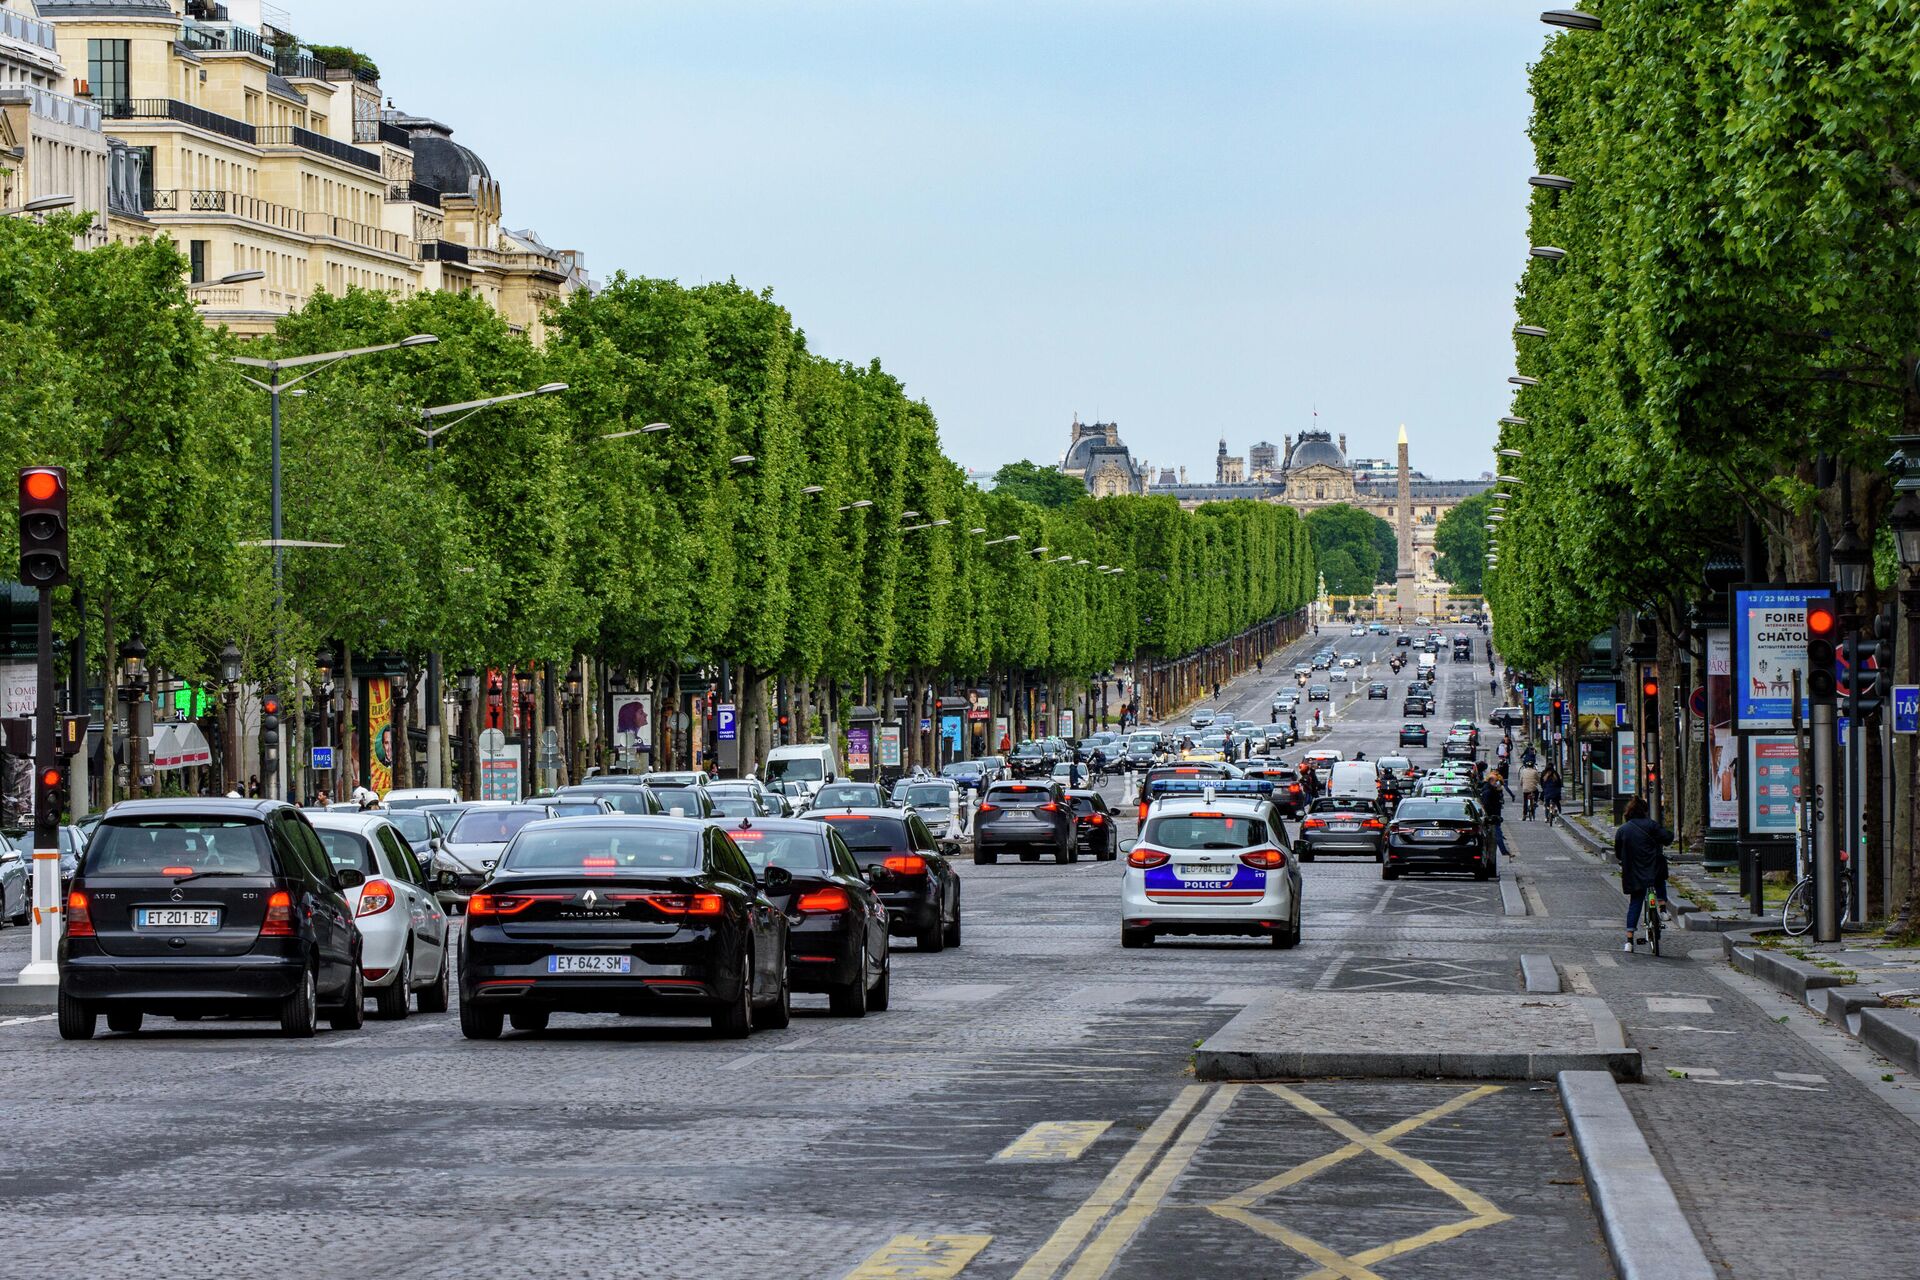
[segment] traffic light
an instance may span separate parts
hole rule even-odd
[[[1838,631],[1838,619],[1830,597],[1812,597],[1806,603],[1807,690],[1810,701],[1831,705],[1836,697],[1836,666],[1835,641]]]
[[[65,468],[46,466],[23,468],[19,474],[20,581],[27,586],[37,588],[57,587],[68,582],[67,478]]]
[[[1836,695],[1842,697],[1857,696],[1859,712],[1864,715],[1877,711],[1880,705],[1880,667],[1878,656],[1881,646],[1881,640],[1850,637],[1841,644],[1844,679],[1836,682]]]
[[[35,824],[36,833],[56,840],[61,815],[65,802],[66,770],[62,765],[49,765],[39,769],[36,775]]]
[[[281,702],[276,696],[269,695],[262,698],[262,711],[260,731],[261,752],[264,759],[270,759],[277,756],[280,740],[279,716],[281,709]]]

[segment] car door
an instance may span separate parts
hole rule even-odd
[[[0,835],[0,927],[4,927],[16,914],[25,914],[30,886],[28,876],[25,849],[31,848],[32,835],[28,834],[17,846],[4,835]]]
[[[332,863],[310,825],[291,813],[281,812],[270,824],[289,875],[291,893],[311,927],[319,970],[317,977],[319,989],[328,996],[336,993],[351,980],[351,970],[355,963],[353,941],[356,931],[345,896],[334,886]]]
[[[413,968],[416,980],[425,981],[437,974],[447,943],[446,919],[435,895],[426,887],[422,871],[411,847],[399,831],[391,826],[383,826],[377,829],[381,844],[400,882],[395,889],[404,896],[414,940]]]
[[[786,918],[759,888],[751,865],[730,838],[717,829],[709,829],[708,835],[714,842],[714,864],[726,875],[742,886],[747,899],[749,925],[753,939],[754,973],[753,1000],[776,989],[781,967],[785,962],[786,940],[779,926]]]
[[[862,913],[865,946],[872,972],[877,973],[885,962],[889,944],[889,926],[885,904],[861,873],[859,865],[836,830],[829,828],[827,834],[830,864],[835,874],[842,878],[842,887],[856,900],[863,904]]]
[[[956,878],[947,859],[942,855],[928,827],[917,814],[910,814],[907,821],[910,848],[926,861],[935,889],[941,920],[949,919],[953,915]]]

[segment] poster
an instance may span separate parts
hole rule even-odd
[[[33,716],[37,705],[37,682],[35,662],[31,660],[0,662],[0,716],[15,718]]]
[[[1706,641],[1707,669],[1706,689],[1707,699],[1707,757],[1709,766],[1707,808],[1709,828],[1731,830],[1739,825],[1739,742],[1732,729],[1732,682],[1730,633],[1725,627],[1708,630]]]
[[[642,693],[629,693],[612,695],[612,706],[614,721],[613,744],[618,756],[623,759],[638,754],[650,754],[653,740],[653,730],[650,707],[651,695]]]
[[[1796,833],[1800,791],[1800,757],[1797,739],[1791,735],[1756,735],[1747,739],[1752,783],[1748,806],[1748,834],[1759,836],[1790,836]]]
[[[848,770],[866,770],[871,768],[871,729],[864,727],[854,727],[847,730],[848,754]]]
[[[1610,737],[1616,729],[1616,707],[1618,699],[1618,685],[1614,680],[1599,681],[1581,681],[1576,685],[1575,713],[1577,718],[1578,734],[1582,739],[1602,739]]]
[[[382,796],[393,788],[393,768],[395,760],[391,679],[383,677],[371,677],[366,681],[368,693],[367,738],[369,745],[367,786]]]
[[[940,715],[940,735],[948,750],[957,755],[963,751],[963,717],[955,711]]]
[[[1637,793],[1638,771],[1638,753],[1634,733],[1629,730],[1621,730],[1616,735],[1616,743],[1618,779],[1616,790],[1618,795],[1629,796]]]
[[[1831,594],[1829,587],[1805,584],[1734,590],[1733,726],[1742,731],[1786,730],[1793,726],[1792,691],[1796,672],[1800,677],[1804,697],[1806,663],[1805,604],[1808,598]]]
[[[886,725],[881,728],[880,747],[880,763],[882,767],[898,767],[901,763],[901,728],[897,725]]]
[[[484,800],[500,800],[516,802],[520,799],[521,761],[521,747],[517,744],[502,744],[496,753],[482,756],[480,760],[480,798]]]
[[[1074,736],[1074,712],[1070,709],[1063,709],[1058,714],[1059,729],[1058,736],[1071,740]]]

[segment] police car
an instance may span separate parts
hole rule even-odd
[[[1274,784],[1265,780],[1164,779],[1150,782],[1141,836],[1128,853],[1122,885],[1121,945],[1131,948],[1149,945],[1157,935],[1256,935],[1284,948],[1296,945],[1301,937],[1301,874],[1279,811],[1271,799]]]

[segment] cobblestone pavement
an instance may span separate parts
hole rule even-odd
[[[1530,915],[1504,916],[1498,886],[1438,876],[1383,883],[1373,862],[1326,858],[1305,866],[1305,942],[1293,952],[1237,941],[1165,940],[1141,952],[1118,947],[1116,863],[966,865],[966,946],[934,956],[896,951],[894,1010],[855,1022],[827,1017],[822,999],[802,996],[793,1028],[726,1043],[696,1024],[559,1018],[552,1033],[469,1044],[445,1014],[287,1043],[261,1024],[156,1022],[146,1035],[64,1044],[48,1019],[0,1024],[10,1158],[0,1169],[0,1235],[43,1276],[606,1276],[1168,1276],[1599,1277],[1612,1275],[1553,1089],[1523,1082],[1318,1081],[1212,1086],[1190,1076],[1192,1047],[1270,988],[1404,992],[1442,1002],[1453,992],[1519,991],[1518,954],[1551,953],[1572,988],[1604,996],[1648,1057],[1651,1082],[1625,1090],[1710,1252],[1735,1276],[1816,1275],[1867,1264],[1873,1237],[1912,1222],[1920,1191],[1898,1157],[1914,1136],[1868,1066],[1831,1057],[1816,1025],[1782,1026],[1713,960],[1619,955],[1618,896],[1595,861],[1543,827],[1509,823]],[[1402,680],[1392,701],[1336,703],[1334,745],[1389,752]],[[1444,708],[1485,712],[1484,677],[1443,664]],[[1225,689],[1221,705],[1262,716],[1280,674]],[[18,965],[25,931],[0,932],[0,965]]]

